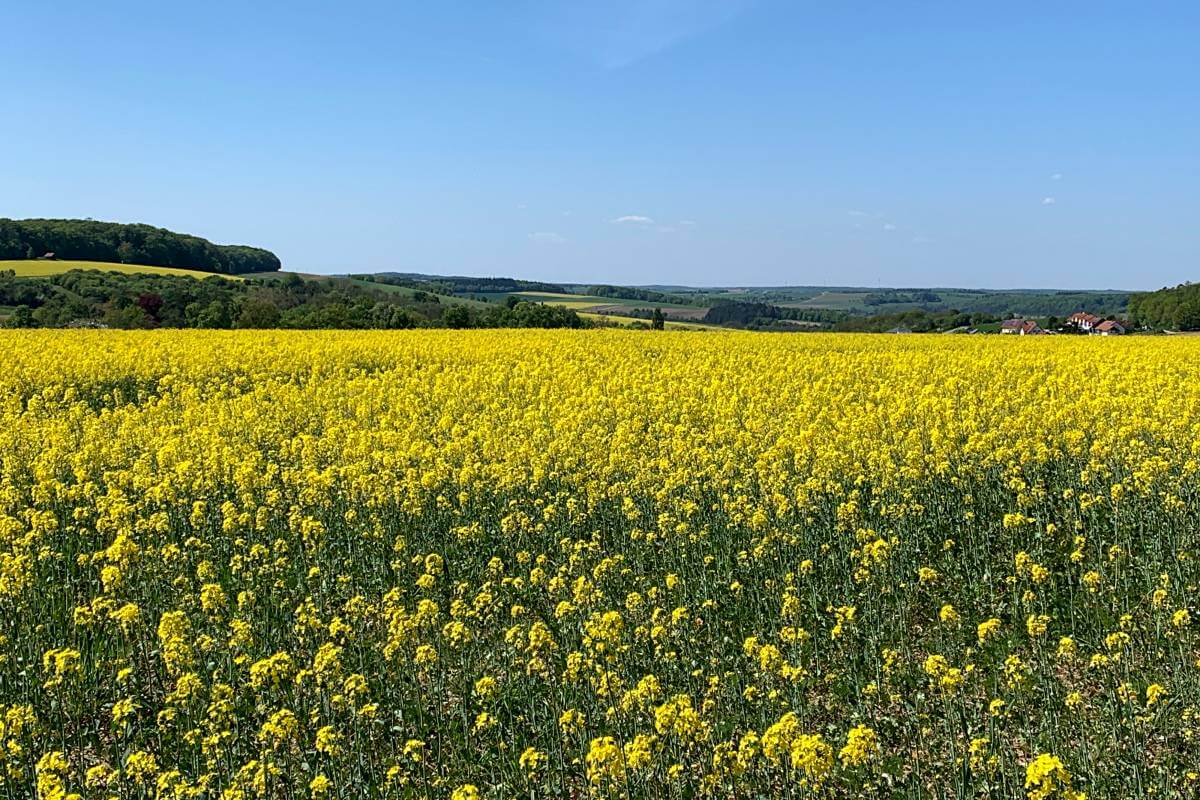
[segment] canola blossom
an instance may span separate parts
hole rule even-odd
[[[605,331],[223,332],[0,331],[0,798],[283,798],[816,797],[1195,798],[1200,782],[1200,340],[1182,338],[789,336]]]

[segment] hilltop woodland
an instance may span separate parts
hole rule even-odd
[[[421,289],[441,294],[483,295],[522,292],[536,292],[565,293],[567,289],[559,284],[500,277],[436,276],[413,273],[380,272],[382,273],[353,274],[349,277],[357,280],[389,285]]]
[[[81,260],[178,268],[228,274],[280,271],[281,260],[272,252],[260,248],[236,245],[218,245],[202,238],[142,224],[121,224],[90,220],[44,219],[15,220],[0,218],[0,260],[35,259],[50,254],[61,260]]]
[[[146,274],[129,275],[93,270],[77,270],[42,278],[17,277],[12,270],[0,271],[0,306],[9,306],[8,327],[107,326],[117,328],[284,328],[393,329],[427,327],[474,328],[524,327],[543,328],[580,328],[590,324],[570,309],[516,300],[488,304],[469,302],[420,290],[404,293],[383,290],[347,279],[304,279],[295,274],[256,277],[239,280]]]
[[[1129,314],[1135,324],[1149,328],[1170,329],[1185,331],[1193,331],[1200,330],[1200,284],[1185,283],[1173,288],[1164,288],[1156,291],[1134,295],[1129,302]]]
[[[717,303],[707,310],[703,318],[704,323],[756,330],[796,329],[796,323],[810,323],[824,325],[841,322],[848,317],[847,312],[831,310],[791,308],[759,302],[726,301]]]

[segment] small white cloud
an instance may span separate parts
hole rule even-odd
[[[617,224],[649,225],[654,223],[653,219],[646,216],[636,215],[624,215],[611,220],[612,223]]]
[[[1041,204],[1045,206],[1046,205],[1054,205],[1056,202],[1056,198],[1051,196],[1047,196],[1042,199]]]
[[[568,240],[559,234],[551,232],[535,232],[529,234],[528,237],[533,242],[544,244],[560,244],[564,243]]]
[[[1050,179],[1056,181],[1061,180],[1063,176],[1061,172],[1056,172],[1050,176]]]
[[[678,225],[682,226],[691,227],[698,225],[696,221],[688,219],[683,220],[679,220]]]
[[[897,226],[892,223],[886,223],[881,227],[886,231],[892,231],[896,230]]]

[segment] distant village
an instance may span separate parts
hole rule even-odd
[[[999,333],[1003,335],[1046,335],[1077,334],[1103,336],[1125,335],[1129,329],[1129,324],[1115,319],[1101,317],[1085,311],[1079,311],[1062,320],[1056,317],[1050,317],[1047,321],[1047,327],[1043,327],[1037,320],[1025,318],[1013,318],[985,325],[973,326],[964,326],[945,331],[946,333],[973,334]],[[893,334],[913,333],[913,329],[905,325],[901,325],[886,331]]]
[[[1105,336],[1122,335],[1126,333],[1126,326],[1114,319],[1104,319],[1084,311],[1078,311],[1067,317],[1063,326],[1068,332],[1070,329],[1083,334]],[[1049,335],[1064,332],[1063,330],[1048,330],[1041,328],[1035,320],[1027,319],[1011,319],[1001,322],[1000,333],[1007,335]]]

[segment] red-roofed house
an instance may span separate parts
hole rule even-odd
[[[1001,334],[1009,334],[1026,335],[1043,333],[1035,320],[1015,319],[1011,319],[1002,322],[1000,330]]]
[[[1118,322],[1114,320],[1105,320],[1096,325],[1093,329],[1094,333],[1102,336],[1121,335],[1125,333],[1126,329]]]
[[[1084,332],[1089,332],[1103,321],[1101,318],[1087,312],[1079,311],[1068,317],[1067,322]]]

